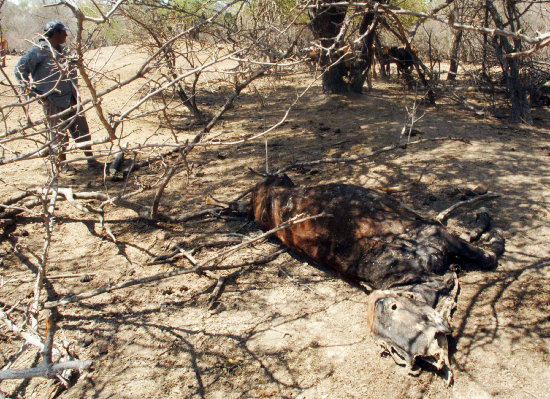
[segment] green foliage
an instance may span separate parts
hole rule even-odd
[[[273,0],[278,10],[282,13],[287,16],[289,16],[294,13],[295,13],[296,1],[294,0]]]
[[[212,16],[216,9],[217,1],[209,0],[174,0],[167,3],[167,7],[165,8],[165,12],[191,22],[194,22],[198,17],[203,18],[208,18]]]
[[[390,3],[391,5],[395,6],[412,11],[426,11],[428,8],[428,4],[423,0],[391,0]]]
[[[247,13],[251,16],[255,16],[267,13],[271,13],[274,18],[280,19],[291,20],[298,16],[297,22],[299,23],[308,22],[309,19],[307,13],[297,9],[297,3],[303,3],[299,0],[249,0]],[[301,15],[297,14],[301,11]]]
[[[201,9],[203,7],[203,3],[205,3],[205,2],[197,0],[176,0],[171,2],[174,8],[177,10],[185,11],[191,13],[198,13]]]
[[[98,27],[94,24],[84,24],[84,28],[83,37],[89,39],[86,41],[100,45],[113,45],[126,42],[130,39],[130,33],[123,18],[117,15],[110,17],[108,22]],[[102,7],[101,11],[89,0],[81,0],[80,6],[85,15],[97,18],[101,17],[101,12],[107,12],[110,8],[110,6]]]
[[[261,9],[265,9],[269,7],[276,9],[284,15],[289,16],[297,4],[295,0],[250,0],[249,3],[249,10],[252,12],[256,12]]]
[[[129,42],[143,37],[143,25],[149,26],[158,32],[159,37],[165,40],[174,32],[184,27],[189,27],[197,23],[201,20],[212,16],[216,9],[215,7],[219,2],[212,0],[133,0],[124,4],[119,12],[112,16],[106,24],[102,25],[100,30],[90,23],[89,27],[95,31],[87,31],[88,35],[94,35],[91,41],[103,45],[110,45],[122,42]],[[106,12],[112,6],[108,4],[102,7],[101,13],[91,0],[80,0],[80,6],[85,15],[93,17],[100,17],[102,12]],[[222,17],[220,23],[225,19]]]
[[[398,7],[412,11],[420,12],[424,12],[428,11],[429,7],[427,3],[423,0],[390,0],[390,4]],[[400,15],[398,18],[405,28],[410,28],[416,22],[417,18],[412,16]]]

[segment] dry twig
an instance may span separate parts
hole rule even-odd
[[[446,219],[450,216],[450,214],[460,207],[467,205],[470,205],[476,202],[483,201],[481,200],[496,198],[500,197],[500,194],[496,193],[489,193],[477,196],[467,200],[461,201],[442,211],[435,217],[435,220],[441,223],[444,223]]]
[[[48,309],[76,302],[103,294],[104,293],[161,280],[177,276],[191,273],[195,273],[201,270],[224,270],[231,269],[242,266],[219,266],[219,263],[229,255],[245,247],[264,239],[273,234],[290,226],[309,220],[325,217],[329,217],[330,215],[323,213],[317,215],[309,216],[300,215],[254,238],[232,247],[197,264],[192,268],[176,270],[142,278],[127,281],[114,285],[106,285],[100,288],[79,294],[68,296],[59,300],[47,302],[42,307]]]
[[[405,145],[401,144],[397,144],[384,147],[378,150],[359,155],[355,155],[348,157],[330,158],[326,158],[314,161],[298,162],[282,168],[276,171],[275,174],[285,173],[286,172],[293,169],[314,166],[322,164],[343,163],[348,163],[355,162],[378,155],[382,153],[405,148],[409,145],[413,145],[439,141],[452,140],[466,142],[464,139],[456,137],[440,137],[438,138],[434,138],[422,139],[410,142]]]

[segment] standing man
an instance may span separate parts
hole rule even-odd
[[[73,138],[78,142],[83,142],[91,140],[89,129],[85,116],[74,109],[60,116],[58,114],[77,104],[77,76],[76,69],[68,62],[66,50],[63,45],[66,41],[68,28],[61,22],[53,20],[47,23],[44,28],[44,35],[46,40],[40,39],[38,45],[33,46],[19,61],[15,68],[15,75],[21,87],[22,92],[31,95],[46,96],[40,100],[50,128],[50,138],[53,145],[58,144],[58,156],[60,161],[66,161],[65,147],[68,142],[68,136],[64,131],[68,130]],[[89,168],[102,168],[102,164],[94,160],[90,145],[83,148]],[[77,171],[66,163],[62,171],[74,174]]]
[[[5,67],[6,65],[6,58],[9,51],[7,39],[4,38],[3,29],[2,31],[1,17],[0,20],[0,67]]]

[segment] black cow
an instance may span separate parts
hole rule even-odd
[[[409,74],[411,71],[418,57],[418,51],[415,46],[412,45],[408,47],[404,46],[396,46],[390,47],[384,45],[379,53],[380,62],[382,67],[386,69],[386,74],[390,77],[390,67],[391,63],[396,64],[398,77],[400,73]]]

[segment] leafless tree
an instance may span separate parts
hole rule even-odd
[[[78,103],[74,108],[75,113],[95,112],[106,135],[84,143],[77,142],[65,148],[61,147],[45,117],[37,120],[32,112],[48,94],[28,97],[18,91],[17,84],[8,74],[3,73],[3,95],[10,100],[1,104],[3,131],[0,135],[2,150],[0,165],[16,164],[40,158],[46,161],[48,177],[46,182],[30,182],[17,196],[2,200],[2,229],[13,227],[17,215],[23,212],[38,212],[43,221],[45,236],[35,280],[34,294],[27,306],[27,317],[14,323],[8,312],[2,312],[1,318],[7,328],[41,350],[43,361],[36,367],[25,370],[5,370],[0,373],[0,379],[25,378],[36,376],[60,377],[62,370],[88,368],[92,362],[69,359],[65,361],[54,340],[58,319],[57,306],[45,306],[44,301],[52,301],[54,290],[43,296],[44,289],[53,287],[47,273],[50,247],[56,232],[56,203],[66,200],[77,209],[98,218],[109,236],[116,240],[105,221],[105,215],[109,207],[125,207],[148,219],[177,222],[196,215],[173,216],[162,212],[163,193],[173,177],[187,170],[187,158],[195,149],[213,145],[235,145],[253,137],[226,144],[221,132],[214,131],[224,115],[234,107],[235,100],[257,79],[270,79],[276,67],[278,74],[291,70],[297,63],[289,56],[294,53],[295,40],[285,41],[288,36],[280,34],[290,29],[294,17],[281,18],[268,29],[247,22],[264,19],[242,0],[235,0],[221,4],[215,1],[198,3],[201,7],[189,9],[162,2],[132,2],[120,1],[95,5],[95,15],[86,14],[79,5],[71,0],[63,0],[48,6],[69,9],[74,16],[75,28],[74,58],[57,68],[67,73],[72,68],[77,68],[82,82]],[[63,165],[80,159],[63,160],[59,153],[80,154],[80,148],[94,145],[96,157],[104,162],[106,172],[116,173],[121,163],[120,154],[133,155],[125,172],[127,182],[119,192],[75,192],[69,187],[63,185],[60,176]],[[130,28],[144,35],[137,42],[148,55],[131,77],[120,81],[115,70],[98,61],[99,51],[94,51],[94,36],[99,36],[102,29],[108,29],[107,22],[124,19]],[[162,125],[173,127],[173,110],[184,105],[201,127],[193,139],[181,142],[173,129],[173,141],[156,143],[152,141],[123,146],[126,124],[158,114]],[[130,85],[136,85],[135,95],[119,102],[120,109],[104,108],[104,99]],[[197,99],[202,94],[214,93],[223,98],[218,108],[208,113],[199,110]],[[153,178],[128,184],[131,173],[150,166],[157,172]],[[139,195],[146,192],[152,192],[152,201],[148,204],[141,203]],[[215,267],[223,257],[214,256],[209,267]],[[43,322],[47,325],[45,335],[38,329]],[[260,137],[265,133],[261,131],[254,136]],[[86,204],[91,199],[95,204]]]
[[[47,175],[46,181],[34,181],[22,186],[2,179],[3,184],[11,185],[18,193],[1,201],[0,228],[8,236],[18,214],[34,214],[42,220],[43,243],[38,255],[32,296],[0,312],[0,319],[5,327],[20,338],[23,353],[28,344],[38,347],[42,357],[41,364],[26,370],[7,369],[0,372],[0,379],[40,376],[59,376],[62,370],[90,367],[90,361],[74,359],[55,339],[56,327],[61,320],[57,308],[66,304],[108,292],[159,280],[177,275],[221,268],[219,262],[227,254],[255,241],[250,240],[209,257],[206,261],[197,261],[182,251],[177,252],[191,261],[194,267],[102,287],[83,294],[60,299],[55,298],[55,276],[49,276],[48,270],[52,240],[57,232],[57,204],[65,201],[80,212],[98,219],[107,237],[117,241],[105,218],[112,208],[129,208],[139,217],[153,221],[179,222],[221,210],[220,206],[189,214],[173,215],[163,206],[163,195],[173,178],[190,172],[189,159],[199,149],[234,145],[261,138],[282,123],[303,92],[297,93],[280,120],[238,140],[228,140],[220,127],[224,116],[235,109],[237,100],[259,80],[269,80],[294,71],[305,59],[303,46],[316,47],[320,52],[323,88],[330,93],[361,92],[372,62],[375,34],[383,18],[393,21],[395,34],[408,45],[411,39],[399,21],[399,16],[408,15],[423,21],[434,20],[457,32],[470,32],[491,38],[510,90],[515,120],[531,121],[520,75],[521,59],[550,45],[550,33],[523,34],[519,4],[511,2],[503,9],[487,0],[486,6],[493,25],[457,21],[440,15],[441,7],[430,13],[407,10],[379,1],[350,2],[322,1],[275,2],[266,0],[251,1],[243,0],[197,2],[195,9],[160,1],[91,1],[93,13],[73,0],[61,0],[48,6],[69,10],[74,18],[74,58],[58,67],[66,73],[76,67],[81,79],[78,104],[73,108],[77,115],[94,112],[101,126],[102,137],[95,131],[93,140],[73,143],[65,148],[55,138],[53,126],[35,112],[47,95],[28,97],[19,91],[13,78],[1,68],[1,95],[0,166],[19,165],[30,160],[43,160]],[[143,34],[134,43],[146,54],[131,76],[121,79],[109,61],[100,61],[101,49],[97,49],[98,38],[105,37],[113,22],[122,22],[131,31]],[[64,165],[82,160],[81,149],[94,145],[96,157],[104,163],[104,182],[108,182],[108,173],[124,172],[124,184],[95,191],[80,191],[63,183],[61,171]],[[127,129],[136,120],[158,120],[158,129],[168,126],[172,134],[169,140],[157,140],[156,130],[140,142],[129,143]],[[190,126],[198,127],[190,138],[182,141],[174,125],[189,116],[193,121]],[[132,87],[132,95],[118,98],[116,107],[105,108],[105,101]],[[218,98],[217,107],[202,108],[199,99],[214,95]],[[309,28],[316,40],[311,43],[304,39]],[[325,162],[353,161],[359,158],[329,159]],[[63,151],[72,158],[65,161],[58,155]]]

